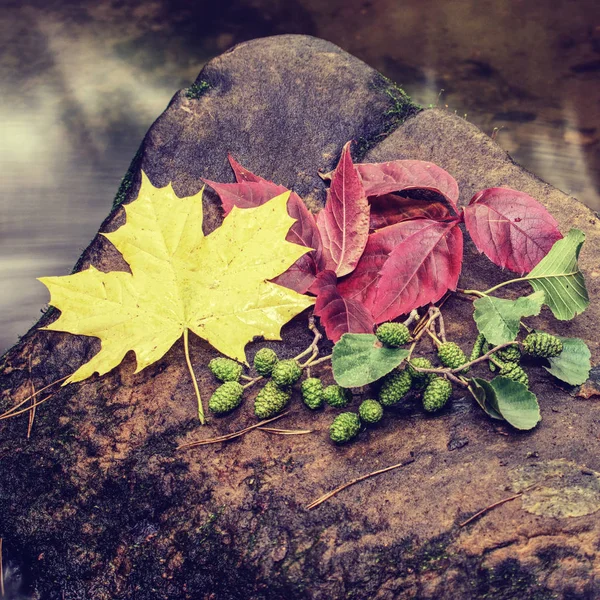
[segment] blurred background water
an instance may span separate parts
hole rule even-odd
[[[207,2],[190,0],[84,0],[15,2],[0,0],[0,32],[0,352],[13,344],[37,319],[49,296],[36,276],[67,274],[107,214],[121,179],[149,126],[165,107],[177,89],[190,85],[206,61],[234,44],[251,38],[284,33],[304,33],[326,38],[359,57],[404,87],[418,103],[440,105],[466,118],[491,135],[496,129],[496,140],[523,166],[596,210],[600,209],[600,2],[594,0],[224,0]]]

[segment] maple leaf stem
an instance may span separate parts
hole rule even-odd
[[[184,346],[184,350],[186,361],[192,380],[194,388],[198,403],[198,416],[201,424],[204,425],[205,423],[204,411],[203,407],[200,393],[197,381],[191,362],[190,358],[189,351],[188,329],[186,328],[183,334]]]

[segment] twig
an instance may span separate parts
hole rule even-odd
[[[439,330],[439,334],[440,338],[444,344],[447,340],[446,339],[445,326],[443,316],[441,312],[442,311],[440,311],[438,319]]]
[[[328,361],[332,359],[332,355],[327,355],[329,356],[322,357],[316,360],[310,361],[312,360],[310,360],[303,364],[305,365],[301,365],[302,368],[311,367],[313,367],[320,364]]]
[[[310,354],[314,355],[310,358],[315,358],[318,354],[318,343],[323,337],[321,333],[318,329],[316,325],[314,315],[310,314],[308,321],[308,328],[312,331],[314,336],[313,340],[309,346],[302,352],[295,357],[294,356],[294,360],[299,360],[305,356]]]
[[[29,418],[27,434],[27,439],[30,439],[34,422],[36,411],[35,407],[29,412]],[[31,390],[32,396],[35,395],[35,388],[32,377],[32,358],[30,353],[28,360],[28,367],[30,383]],[[32,400],[32,404],[35,404],[35,400]]]
[[[441,345],[442,341],[439,339],[434,331],[435,325],[435,321],[432,321],[430,325],[426,330],[428,334],[432,339],[436,345],[437,346]]]
[[[420,320],[420,316],[417,310],[418,309],[413,309],[410,313],[408,317],[403,323],[406,327],[409,327],[413,322],[417,322]]]
[[[263,379],[263,377],[261,376],[259,376],[255,378],[251,378],[249,382],[243,386],[243,389],[246,389],[253,386],[254,384]]]
[[[439,374],[440,375],[444,375],[460,373],[474,365],[489,359],[490,356],[499,350],[512,345],[519,345],[519,342],[509,342],[496,346],[480,357],[464,364],[454,369],[432,368],[422,368],[412,367],[418,372]]]
[[[428,324],[431,319],[437,318],[437,316],[432,316],[431,308],[427,319],[421,319],[413,331],[413,341],[409,350],[409,353],[406,359],[407,364],[410,359],[416,346],[420,339],[424,334],[427,330]],[[439,309],[433,309],[436,311]]]
[[[26,403],[32,398],[40,394],[49,388],[58,383],[60,383],[67,379],[70,375],[64,377],[53,382],[38,390],[33,394],[29,396],[14,406],[9,409],[4,413],[0,417],[1,418],[6,418],[6,416],[15,411]]]
[[[457,377],[450,372],[447,372],[443,375],[458,385],[462,386],[463,387],[468,387],[468,383],[463,380],[462,378],[458,377]]]
[[[525,490],[510,497],[505,498],[495,503],[488,506],[481,510],[459,525],[461,528],[467,525],[493,509],[503,504],[518,498],[522,496]]]
[[[302,435],[309,434],[314,432],[314,430],[294,430],[266,427],[261,426],[257,430],[263,431],[269,433],[280,435]]]
[[[438,308],[434,306],[431,306],[428,311],[427,317],[420,320],[417,325],[413,331],[413,337],[416,336],[430,325],[432,321],[436,319],[439,312]]]
[[[493,357],[495,356],[490,356],[489,359],[498,369],[502,369],[504,366],[504,364],[501,364],[498,360]]]
[[[4,580],[3,561],[2,551],[3,549],[3,540],[4,539],[0,538],[0,596],[4,598],[5,594]]]
[[[413,457],[398,464],[378,470],[362,476],[342,485],[312,502],[306,506],[306,510],[311,510],[328,500],[343,490],[351,486],[374,476],[399,468],[404,467],[416,461]]]
[[[204,445],[228,441],[241,436],[250,431],[258,428],[281,418],[290,413],[287,411],[270,419],[262,421],[239,431],[209,439],[191,442],[177,446],[176,450],[182,450]]]

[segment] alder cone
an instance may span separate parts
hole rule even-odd
[[[515,595],[534,598],[598,597],[600,519],[596,513],[570,517],[530,514],[522,497],[503,504],[463,528],[458,525],[484,507],[514,494],[513,481],[523,467],[555,469],[554,459],[578,466],[573,479],[555,477],[557,485],[587,486],[600,470],[600,457],[595,453],[598,381],[567,391],[551,384],[543,368],[530,370],[530,388],[539,394],[543,422],[525,437],[490,419],[461,391],[439,416],[425,415],[417,398],[389,409],[379,426],[366,429],[354,443],[336,447],[327,435],[336,410],[305,410],[296,391],[288,415],[273,425],[283,428],[313,430],[311,435],[282,436],[254,430],[232,442],[179,451],[177,445],[224,434],[256,424],[251,405],[260,385],[245,391],[248,400],[230,416],[212,419],[201,429],[181,341],[159,361],[136,375],[133,355],[108,374],[53,390],[56,394],[38,408],[30,440],[26,439],[28,415],[0,422],[0,536],[3,540],[3,561],[23,568],[27,595],[42,599],[213,598],[263,600],[342,598],[508,598]],[[600,246],[596,217],[590,210],[515,165],[499,147],[467,121],[441,109],[416,112],[379,73],[325,41],[299,36],[283,36],[244,43],[207,64],[198,80],[208,85],[202,95],[180,91],[149,131],[117,199],[127,202],[137,196],[141,167],[158,187],[171,183],[180,198],[198,193],[205,180],[235,182],[227,157],[229,152],[247,169],[295,191],[314,211],[324,204],[326,186],[317,173],[333,171],[348,139],[365,141],[352,149],[354,161],[383,163],[400,158],[427,161],[446,169],[459,183],[461,207],[481,189],[506,185],[530,195],[545,204],[564,232],[577,225],[587,236],[580,258],[592,301],[589,309],[570,323],[557,322],[543,312],[534,322],[535,329],[586,340],[598,364],[599,278],[593,278]],[[33,328],[0,361],[0,409],[6,409],[55,380],[73,372],[99,349],[96,340]],[[475,248],[467,234],[460,287],[485,290],[507,276]],[[468,348],[477,335],[469,304],[451,297],[444,306],[447,335]],[[284,358],[296,356],[312,342],[303,314],[282,329],[282,342],[264,343]],[[127,269],[118,254],[103,236],[96,236],[74,268]],[[216,385],[206,365],[218,354],[192,335],[189,350],[206,400]],[[303,507],[329,490],[377,469],[411,460],[411,464],[351,486],[310,512]],[[220,224],[222,208],[208,186],[204,204],[206,234]],[[102,224],[102,231],[114,231],[124,220],[118,208]],[[332,385],[331,372],[325,367],[310,372]],[[51,310],[38,325],[49,324],[57,315]],[[525,461],[526,452],[539,454],[535,461]]]

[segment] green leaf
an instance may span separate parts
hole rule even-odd
[[[337,383],[343,387],[360,387],[378,380],[390,372],[396,367],[409,355],[409,350],[402,348],[394,348],[384,347],[373,334],[355,334],[345,333],[334,347],[332,358],[333,375]]]
[[[496,409],[497,404],[495,392],[489,382],[483,379],[477,378],[470,378],[468,388],[471,393],[481,408],[491,417],[495,419],[503,420],[503,418]]]
[[[578,338],[561,338],[563,345],[563,351],[558,356],[548,359],[552,366],[543,368],[559,379],[573,385],[580,385],[587,381],[591,367],[591,353],[584,341]]]
[[[571,229],[566,237],[556,242],[548,253],[526,277],[535,291],[545,291],[545,302],[552,311],[555,317],[560,320],[569,320],[584,311],[589,304],[589,299],[583,275],[580,271],[577,262],[580,250],[586,235],[578,229]]]
[[[479,298],[474,302],[475,311],[474,316],[479,332],[483,334],[488,342],[495,346],[515,340],[519,331],[521,318],[540,314],[544,300],[544,291],[537,291],[530,295],[513,300],[502,299],[490,296]]]
[[[521,430],[529,430],[535,427],[541,419],[539,407],[536,396],[531,392],[522,384],[505,377],[497,377],[492,380],[490,384],[495,393],[497,408],[498,411],[506,421],[514,427]]]

